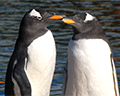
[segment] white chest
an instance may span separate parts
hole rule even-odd
[[[68,50],[68,55],[70,56],[74,56],[72,57],[76,58],[75,62],[79,61],[78,62],[82,61],[82,63],[85,59],[85,63],[87,59],[87,62],[95,63],[94,62],[96,63],[104,58],[106,61],[107,63],[108,59],[105,58],[110,58],[111,51],[110,50],[109,46],[104,40],[100,39],[92,39],[86,40],[88,39],[84,39],[82,40],[78,40],[76,41],[70,40]]]
[[[113,81],[111,64],[111,60],[110,56],[111,52],[109,47],[107,43],[104,40],[100,39],[95,39],[97,40],[92,39],[86,40],[88,39],[84,39],[82,40],[74,41],[70,40],[68,50],[68,79],[67,86],[66,95],[79,96],[114,96],[114,88]]]
[[[50,87],[52,80],[54,70],[55,66],[56,55],[56,51],[55,44],[52,33],[49,30],[47,33],[42,36],[41,36],[36,39],[29,45],[28,50],[28,63],[26,64],[27,66],[26,73],[30,81],[32,89],[32,96],[48,96],[49,94]]]

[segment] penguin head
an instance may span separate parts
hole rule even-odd
[[[43,35],[48,31],[47,26],[49,24],[54,20],[59,19],[61,19],[65,16],[61,15],[57,15],[52,13],[48,13],[47,11],[40,9],[32,9],[30,10],[26,13],[22,19],[20,26],[18,38],[20,41],[27,42],[27,45],[31,44],[29,43],[31,42],[38,37]]]
[[[67,24],[71,25],[73,27],[74,33],[85,33],[90,31],[98,25],[99,23],[96,17],[93,16],[88,13],[80,13],[78,14],[72,17],[74,18],[71,19],[63,18],[62,21]]]
[[[40,36],[44,34],[44,33],[48,31],[48,29],[46,28],[48,24],[49,24],[53,21],[59,19],[61,19],[65,16],[61,15],[57,15],[52,13],[48,13],[48,12],[39,8],[40,9],[32,9],[27,12],[24,16],[21,22],[19,31],[19,35],[20,39],[22,36],[22,39],[28,37],[28,38]]]
[[[54,20],[58,19],[62,19],[64,17],[62,15],[58,15],[50,13],[47,12],[47,11],[40,9],[32,9],[28,11],[24,16],[22,20],[21,25],[20,27],[25,27],[26,30],[28,26],[29,30],[31,28],[32,30],[32,28],[37,30],[38,29],[42,28],[43,29],[44,28],[50,23]],[[21,28],[23,29],[25,28]]]

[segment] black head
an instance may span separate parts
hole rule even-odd
[[[32,9],[28,11],[24,16],[21,22],[19,33],[19,37],[21,40],[25,40],[25,42],[28,40],[32,39],[33,40],[38,37],[44,34],[49,30],[46,28],[48,24],[49,24],[54,20],[58,19],[62,19],[64,17],[61,15],[56,15],[52,13],[48,13],[47,11],[40,9]]]
[[[78,14],[74,16],[73,16],[72,20],[76,21],[74,22],[76,23],[70,23],[70,24],[73,28],[75,33],[79,33],[77,32],[84,33],[90,31],[95,27],[93,26],[95,26],[99,23],[97,19],[93,16],[88,13],[81,13],[79,14]]]
[[[51,13],[48,13],[47,11],[40,9],[32,9],[28,11],[24,16],[21,22],[20,29],[21,30],[27,29],[25,30],[29,29],[30,30],[35,30],[33,31],[46,28],[46,26],[54,20],[56,19],[60,19],[64,18],[60,15],[56,15]],[[54,18],[51,18],[52,17]]]
[[[100,38],[105,37],[106,39],[105,33],[104,33],[101,25],[97,19],[97,18],[93,16],[88,13],[82,13],[78,14],[74,16],[73,17],[72,19],[68,19],[64,18],[63,20],[65,24],[66,23],[72,26],[74,33],[73,39],[88,38]]]

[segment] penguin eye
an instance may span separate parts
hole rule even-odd
[[[41,17],[37,17],[38,20],[41,20],[43,18]]]

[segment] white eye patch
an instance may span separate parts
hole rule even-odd
[[[42,17],[39,12],[38,12],[34,9],[28,14],[31,16]]]
[[[89,13],[85,13],[87,14],[85,19],[84,22],[91,21],[95,18],[95,17],[89,14]]]

